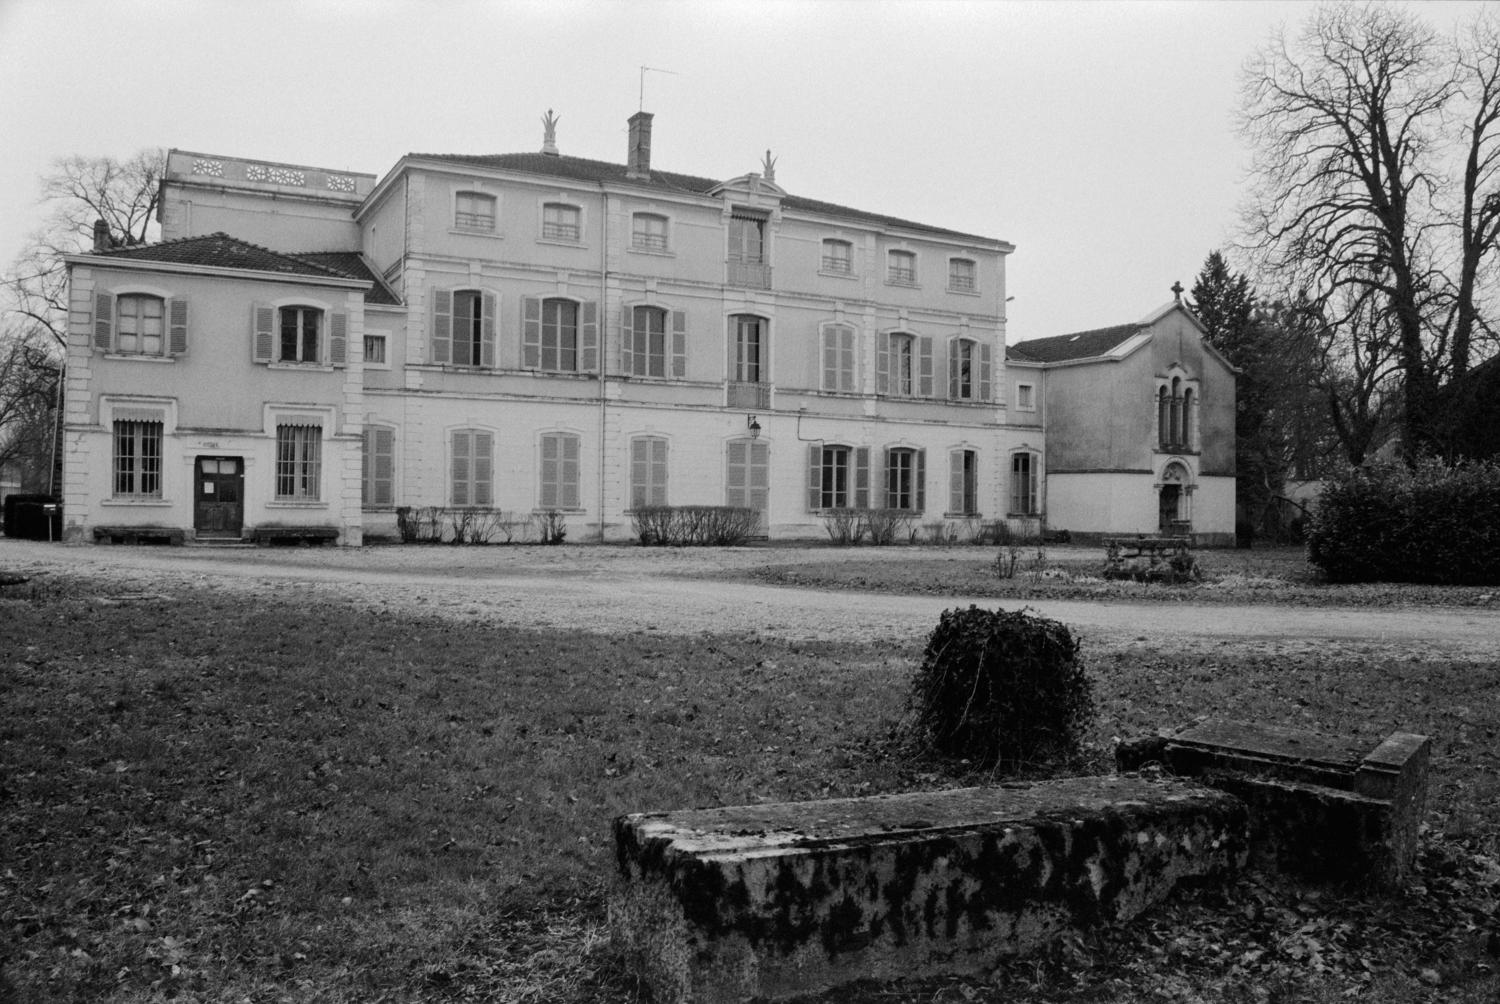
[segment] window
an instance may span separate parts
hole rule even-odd
[[[363,359],[366,364],[381,366],[387,364],[387,335],[366,333],[363,338]]]
[[[581,213],[578,207],[560,203],[548,203],[543,205],[542,237],[546,239],[573,242],[578,242],[581,238]]]
[[[1035,411],[1034,384],[1019,383],[1016,387],[1016,406],[1018,410],[1029,411]]]
[[[523,300],[523,326],[522,361],[525,368],[564,373],[593,373],[598,367],[598,324],[597,303],[593,301],[582,302],[559,298],[544,299],[528,297]]]
[[[822,390],[848,393],[857,391],[856,374],[855,330],[846,325],[828,325],[823,328],[823,369]]]
[[[1173,376],[1169,385],[1165,383],[1159,385],[1156,399],[1159,448],[1163,450],[1187,450],[1192,448],[1192,437],[1193,411],[1196,399],[1192,388],[1185,386],[1184,378]]]
[[[907,251],[893,250],[888,253],[888,284],[912,286],[916,285],[917,279],[915,253]]]
[[[164,301],[159,297],[144,295],[122,295],[116,299],[116,333],[114,351],[122,353],[135,353],[151,355],[161,355],[164,349]]]
[[[283,501],[317,501],[320,497],[321,461],[321,427],[314,425],[278,425],[275,478],[277,499]]]
[[[925,510],[925,451],[907,448],[891,448],[886,451],[886,508],[917,512]]]
[[[953,515],[969,516],[979,514],[977,465],[978,455],[976,450],[955,450],[950,455],[950,490],[949,513]]]
[[[580,509],[580,437],[565,433],[548,433],[541,436],[541,470],[539,504],[542,509]]]
[[[394,505],[394,430],[388,427],[368,426],[364,434],[362,454],[362,504],[367,507],[383,507]]]
[[[668,251],[667,217],[651,213],[635,213],[632,218],[632,247],[639,250],[663,252]]]
[[[1192,425],[1194,400],[1193,390],[1189,388],[1184,390],[1181,407],[1181,443],[1184,449],[1193,449]]]
[[[667,506],[667,465],[668,441],[660,437],[640,437],[631,441],[630,496],[630,508],[635,509],[647,506]]]
[[[320,362],[319,345],[319,322],[321,311],[314,307],[281,307],[278,313],[279,323],[279,335],[277,361],[300,363],[316,363]]]
[[[949,342],[949,390],[948,395],[951,400],[989,400],[991,395],[990,362],[990,346],[965,338],[958,338]]]
[[[877,335],[876,393],[889,395],[931,397],[933,393],[933,353],[932,338],[904,332]]]
[[[821,271],[842,275],[852,275],[852,244],[848,241],[833,239],[825,239],[822,243]]]
[[[493,503],[493,434],[488,431],[473,429],[454,430],[451,436],[451,491],[452,505],[459,507],[490,507]]]
[[[1157,419],[1159,448],[1166,449],[1170,444],[1170,411],[1171,405],[1170,392],[1165,385],[1159,387],[1157,395]]]
[[[732,381],[745,383],[757,383],[762,381],[765,347],[765,319],[752,315],[736,315],[731,320],[733,331],[730,366]]]
[[[627,338],[628,374],[639,376],[662,377],[666,375],[667,338],[666,333],[666,312],[658,308],[642,306],[633,308]]]
[[[891,378],[890,393],[903,396],[911,396],[915,388],[914,378],[915,346],[915,338],[908,334],[899,334],[891,336]]]
[[[484,338],[483,333],[486,320],[483,295],[480,291],[463,290],[453,293],[452,353],[452,362],[457,365],[479,365],[483,355]],[[494,318],[489,318],[491,326]]]
[[[161,484],[163,423],[159,421],[115,421],[114,426],[114,498],[162,498]]]
[[[753,509],[758,515],[757,532],[765,533],[769,500],[769,448],[767,443],[747,439],[731,440],[726,447],[725,505]]]
[[[856,448],[840,445],[814,445],[809,448],[809,508],[814,510],[842,508],[855,508],[864,509],[869,507],[869,450],[865,447]]]
[[[498,308],[498,296],[492,292],[477,290],[433,290],[432,341],[432,363],[492,367],[495,363],[495,348]]]
[[[949,276],[948,287],[951,291],[966,292],[975,292],[977,288],[976,281],[976,266],[973,260],[959,258],[949,259]]]
[[[490,232],[495,231],[496,211],[496,200],[494,196],[476,192],[458,192],[455,197],[455,213],[454,224],[456,229]]]
[[[766,262],[765,251],[765,234],[766,218],[759,215],[738,211],[734,211],[731,215],[729,237],[729,257],[731,261],[750,263],[762,263]]]
[[[1011,484],[1010,513],[1014,515],[1035,516],[1038,512],[1038,496],[1039,472],[1037,455],[1029,452],[1018,452],[1011,455]]]

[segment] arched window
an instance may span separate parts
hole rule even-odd
[[[543,239],[571,242],[578,242],[581,238],[581,213],[578,207],[563,203],[547,203],[543,205],[542,234]]]
[[[479,192],[466,191],[455,193],[455,204],[454,223],[455,229],[488,232],[494,232],[496,217],[496,201],[495,196]]]
[[[1180,378],[1174,377],[1171,382],[1170,432],[1169,443],[1174,446],[1181,443],[1181,397],[1180,388],[1181,382]]]
[[[1158,440],[1160,447],[1166,448],[1170,441],[1170,394],[1168,388],[1164,385],[1158,388],[1157,399],[1157,410]]]
[[[1193,391],[1189,388],[1184,390],[1182,405],[1182,430],[1181,443],[1186,448],[1191,450],[1193,442],[1192,430],[1194,399]]]

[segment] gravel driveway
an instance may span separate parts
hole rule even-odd
[[[32,575],[70,573],[104,577],[131,593],[180,588],[264,592],[352,602],[375,611],[410,612],[469,620],[614,633],[646,630],[675,634],[750,632],[794,639],[911,641],[929,632],[943,609],[961,605],[1028,607],[1073,626],[1082,638],[1116,646],[1149,645],[1209,650],[1233,641],[1238,647],[1283,651],[1340,645],[1405,658],[1429,653],[1500,659],[1500,611],[1469,608],[1352,608],[1154,604],[894,595],[778,587],[706,577],[774,564],[880,559],[898,561],[951,558],[952,552],[925,548],[875,549],[792,548],[668,549],[610,546],[457,548],[271,549],[72,546],[0,539],[0,569]]]

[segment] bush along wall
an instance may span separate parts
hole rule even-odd
[[[1425,460],[1412,467],[1394,464],[1368,467],[1326,487],[1311,518],[1308,539],[1308,560],[1334,582],[1386,581],[1443,584],[1500,584],[1500,463],[1478,462],[1449,466],[1437,460]]]
[[[918,746],[942,760],[967,761],[971,767],[1009,769],[1060,764],[1078,755],[1095,716],[1091,682],[1078,659],[1078,644],[1064,624],[1023,611],[989,611],[974,607],[946,610],[930,636],[911,693],[911,729]]]

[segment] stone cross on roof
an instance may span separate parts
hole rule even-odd
[[[1171,289],[1174,295],[1174,302],[1179,304],[1183,301],[1181,299],[1184,288],[1179,281],[1175,281]]]

